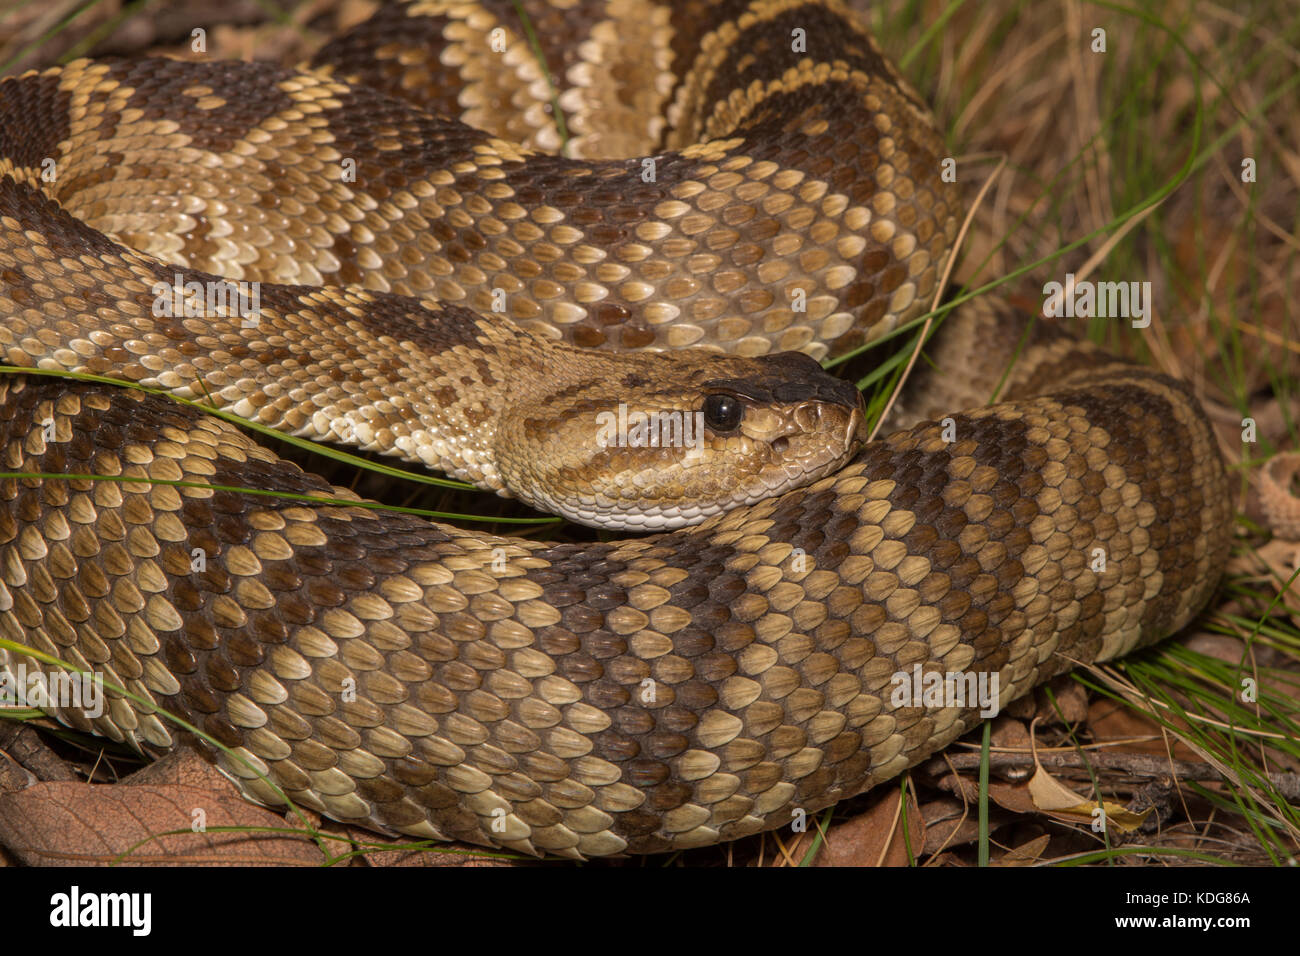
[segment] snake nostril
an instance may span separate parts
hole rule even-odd
[[[779,437],[772,441],[771,446],[774,452],[779,455],[784,455],[789,445],[789,440],[785,437]]]

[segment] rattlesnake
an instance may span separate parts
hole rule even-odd
[[[0,83],[0,345],[9,364],[89,372],[165,389],[279,428],[401,455],[594,524],[676,531],[581,545],[491,535],[355,505],[307,503],[236,490],[354,500],[197,409],[137,390],[20,375],[0,378],[0,469],[24,476],[0,478],[0,636],[65,660],[137,695],[112,694],[104,716],[55,707],[62,721],[160,753],[189,739],[155,711],[177,713],[232,751],[212,753],[254,800],[296,803],[380,830],[578,857],[701,846],[779,826],[897,775],[976,724],[980,705],[934,706],[895,697],[912,668],[996,677],[1000,704],[1076,663],[1110,659],[1177,630],[1208,601],[1228,549],[1230,507],[1224,469],[1204,415],[1187,385],[1123,361],[993,300],[966,306],[942,324],[886,438],[865,444],[859,396],[807,359],[839,356],[920,315],[938,290],[960,208],[933,118],[836,0],[524,2],[541,41],[534,51],[510,2],[388,6],[300,70],[226,62],[82,61]],[[708,415],[706,473],[679,447],[589,449],[596,415],[619,405]],[[219,277],[258,285],[253,320],[231,302],[168,314]],[[631,352],[692,346],[735,354]],[[560,114],[575,134],[558,157]]]

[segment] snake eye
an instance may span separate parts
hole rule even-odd
[[[725,394],[711,394],[706,397],[703,408],[706,424],[716,432],[727,432],[735,429],[739,424],[743,416],[744,408],[742,401],[733,395]]]

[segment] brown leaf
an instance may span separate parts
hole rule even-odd
[[[1027,789],[1035,807],[1041,810],[1052,811],[1067,811],[1080,806],[1087,806],[1091,803],[1085,798],[1066,787],[1038,764],[1034,774],[1027,784]]]
[[[1088,698],[1085,688],[1069,676],[1065,676],[1049,684],[1055,703],[1045,694],[1041,694],[1042,701],[1036,713],[1042,723],[1050,725],[1059,724],[1063,719],[1066,724],[1077,724],[1086,719],[1088,712]]]
[[[992,747],[1010,749],[1023,749],[1028,750],[1030,745],[1030,735],[1026,726],[1022,721],[1010,718],[1004,715],[999,715],[993,722],[990,739]]]
[[[1028,694],[1014,700],[1003,709],[1002,715],[1019,720],[1026,721],[1031,720],[1035,715],[1037,706],[1035,694]]]
[[[990,799],[1000,807],[1021,814],[1047,815],[1066,823],[1091,825],[1097,803],[1070,791],[1041,769],[1029,782],[1022,784],[991,783],[989,789]],[[1140,825],[1146,814],[1135,814],[1120,805],[1103,800],[1108,825],[1126,833]]]
[[[978,800],[978,784],[976,780],[959,774],[947,773],[934,782],[940,789],[945,790],[972,805]]]
[[[1027,785],[1027,789],[1037,808],[1064,822],[1093,824],[1100,818],[1108,829],[1113,827],[1124,833],[1131,832],[1141,826],[1150,811],[1135,813],[1118,804],[1101,798],[1099,808],[1096,801],[1083,796],[1069,789],[1042,767],[1035,747],[1034,756],[1035,773]]]
[[[979,829],[978,811],[976,807],[965,807],[960,800],[944,797],[927,802],[920,809],[926,823],[926,841],[922,855],[929,856],[973,842],[978,837]],[[1000,814],[990,814],[990,825],[994,830],[1000,823]]]
[[[1008,851],[995,860],[990,861],[992,866],[1024,866],[1036,863],[1047,847],[1050,840],[1050,834],[1044,834]]]
[[[1258,559],[1267,570],[1269,585],[1274,593],[1280,592],[1282,596],[1279,604],[1285,607],[1294,621],[1300,625],[1300,580],[1292,581],[1300,567],[1300,545],[1293,541],[1275,539],[1265,544],[1257,549]]]
[[[309,837],[255,832],[213,832],[222,827],[292,828],[281,816],[244,800],[232,784],[192,752],[184,751],[135,774],[129,783],[93,784],[78,782],[37,782],[21,790],[0,795],[0,842],[28,865],[144,865],[162,863],[174,865],[320,865],[325,858]],[[203,832],[192,831],[197,820],[204,824]]]
[[[832,826],[828,832],[826,841],[813,866],[907,866],[909,862],[908,846],[912,847],[910,856],[915,859],[925,844],[926,825],[912,788],[908,787],[906,842],[904,838],[904,822],[899,811],[900,793],[898,789],[892,789],[869,809],[855,818]]]
[[[1171,747],[1167,747],[1161,726],[1149,717],[1136,713],[1124,704],[1107,698],[1099,698],[1090,705],[1088,722],[1097,743],[1119,740],[1125,740],[1122,750],[1126,752],[1168,756],[1172,748],[1173,758],[1198,762],[1202,759],[1170,734],[1168,740]],[[1147,740],[1139,738],[1155,738]]]
[[[37,779],[34,774],[24,768],[6,754],[0,751],[0,794],[20,791],[35,783]]]
[[[1016,813],[1029,814],[1037,813],[1038,809],[1035,805],[1025,783],[1009,784],[990,781],[989,787],[989,798],[1000,807]]]

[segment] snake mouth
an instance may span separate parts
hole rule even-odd
[[[828,431],[830,440],[842,450],[842,455],[851,455],[861,448],[867,441],[869,434],[865,412],[865,404],[859,392],[859,400],[855,406],[821,403],[814,405],[818,428]],[[776,451],[776,442],[772,446]]]
[[[858,391],[858,405],[851,413],[848,427],[846,431],[845,443],[850,452],[854,452],[868,442],[870,435],[870,430],[867,423],[864,397]]]
[[[865,399],[861,392],[845,381],[849,391],[842,392],[834,401],[818,403],[815,407],[820,427],[830,429],[834,440],[843,450],[844,455],[852,455],[868,442],[870,431],[867,421]]]

